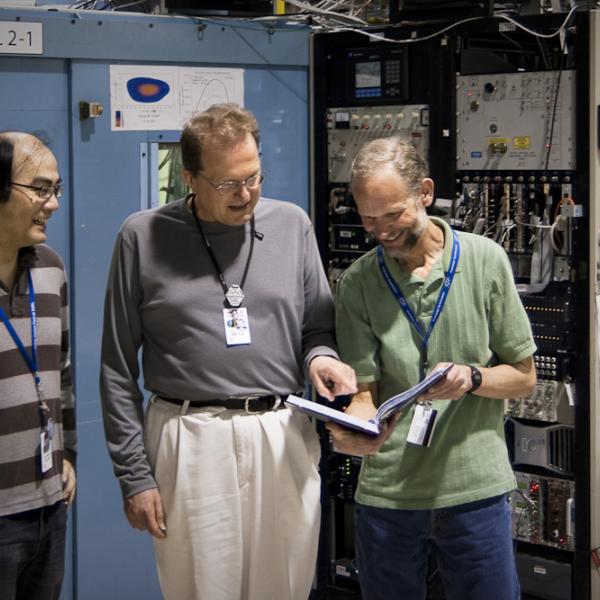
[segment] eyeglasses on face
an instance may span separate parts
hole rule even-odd
[[[54,196],[59,199],[63,195],[64,189],[64,184],[51,185],[47,185],[37,186],[28,185],[16,182],[10,182],[10,185],[17,186],[33,190],[35,191],[38,197],[44,200],[48,200]]]
[[[243,186],[249,189],[256,189],[264,180],[264,174],[260,173],[255,174],[242,181],[237,181],[233,180],[225,181],[219,184],[213,182],[198,171],[197,174],[221,194],[226,195],[238,192],[241,188]]]

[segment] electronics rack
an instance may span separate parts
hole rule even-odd
[[[407,43],[377,42],[351,32],[316,34],[312,40],[312,213],[325,267],[332,287],[345,268],[374,244],[360,225],[349,184],[349,167],[359,147],[369,139],[398,134],[409,137],[427,159],[436,187],[436,201],[431,211],[459,229],[488,236],[505,248],[539,348],[534,358],[539,382],[530,397],[506,399],[507,443],[520,488],[512,495],[513,525],[523,592],[534,589],[543,594],[545,581],[556,577],[552,593],[565,589],[564,598],[592,599],[590,472],[590,272],[589,193],[590,179],[588,144],[590,129],[588,82],[590,63],[590,23],[597,23],[595,14],[576,11],[563,37],[538,38],[497,18],[464,23],[437,37],[444,24],[403,25],[371,30],[392,40],[406,40],[431,36],[429,40]],[[322,598],[340,589],[358,590],[352,551],[351,506],[361,460],[334,453],[323,432],[324,516],[317,583]],[[525,27],[546,35],[559,29],[565,13],[518,18]],[[440,593],[431,589],[430,599]]]

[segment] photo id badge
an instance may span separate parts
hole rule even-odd
[[[407,443],[428,447],[431,443],[437,415],[437,410],[433,409],[430,405],[416,404],[412,421],[409,430],[407,438]]]
[[[229,308],[223,309],[224,324],[225,328],[226,340],[228,346],[242,345],[246,345],[251,343],[249,324],[247,309],[243,308]]]
[[[51,469],[53,465],[52,458],[52,448],[51,439],[46,431],[42,431],[40,435],[40,445],[41,465],[41,469],[42,473],[45,473]]]

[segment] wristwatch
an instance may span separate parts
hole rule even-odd
[[[482,375],[480,370],[474,366],[468,365],[471,371],[471,380],[472,386],[468,393],[473,393],[481,386],[482,382]]]

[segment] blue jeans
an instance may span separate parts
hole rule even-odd
[[[0,516],[0,599],[5,600],[55,600],[59,598],[64,572],[64,560],[66,536],[66,505],[62,501],[53,505],[16,514]]]
[[[391,510],[357,504],[355,508],[356,534],[356,546],[360,583],[363,600],[424,600],[426,596],[427,556],[430,549],[435,555],[447,600],[517,600],[521,595],[516,571],[511,526],[511,512],[507,495],[497,497],[452,507],[432,510]]]

